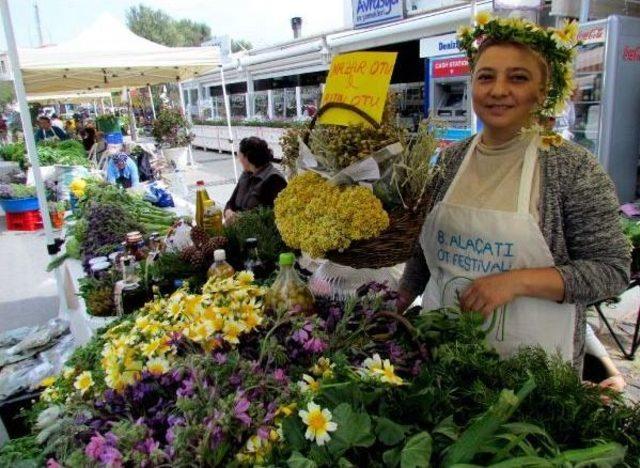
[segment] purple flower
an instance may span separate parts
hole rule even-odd
[[[168,444],[173,444],[173,443],[175,439],[175,434],[173,431],[173,426],[166,431],[165,439]]]
[[[46,463],[46,468],[62,468],[62,467],[55,459],[51,458],[49,458]]]
[[[259,437],[264,440],[268,440],[269,439],[270,431],[268,427],[263,426],[259,428],[257,432],[258,437]]]
[[[284,370],[280,368],[275,369],[275,370],[273,375],[276,381],[280,382],[284,382],[287,380],[287,376]]]
[[[242,378],[239,374],[235,373],[229,377],[229,383],[233,386],[239,386],[242,382]]]
[[[177,396],[180,397],[188,397],[186,398],[193,396],[194,392],[194,387],[195,387],[193,378],[190,377],[182,382],[182,386],[177,391]]]
[[[320,353],[326,350],[327,346],[323,341],[318,338],[312,338],[304,344],[303,347],[306,351],[314,353]]]
[[[393,362],[396,362],[401,359],[404,355],[404,351],[401,346],[400,346],[394,341],[389,341],[387,344],[387,348],[390,360]]]
[[[108,446],[103,451],[100,457],[100,461],[105,464],[110,468],[118,468],[122,467],[122,455],[118,449],[114,447]]]
[[[102,453],[106,445],[106,442],[103,436],[96,432],[96,435],[92,437],[90,441],[85,448],[85,454],[89,457],[95,460],[99,460]]]
[[[181,343],[183,341],[183,337],[182,333],[178,332],[172,332],[168,341],[168,345],[174,347],[178,347]]]
[[[215,353],[213,357],[215,362],[220,365],[222,365],[226,363],[227,361],[227,355],[223,353],[218,352],[216,353]]]
[[[143,452],[150,455],[155,450],[159,449],[159,442],[155,440],[152,438],[147,438],[142,445],[143,445]]]
[[[211,446],[211,447],[214,451],[220,444],[223,441],[224,435],[222,428],[219,426],[215,426],[213,429],[210,440]]]
[[[251,424],[251,417],[246,413],[250,406],[250,402],[246,398],[242,397],[236,401],[233,412],[234,412],[234,417],[241,421],[243,423],[248,426]]]

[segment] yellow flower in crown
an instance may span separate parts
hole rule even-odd
[[[142,346],[142,354],[147,357],[150,357],[154,355],[160,355],[164,354],[170,350],[170,347],[167,343],[166,337],[160,337],[150,341]]]
[[[457,30],[457,35],[459,36],[466,35],[471,33],[472,29],[470,26],[466,25],[461,25]]]
[[[475,16],[475,23],[479,26],[483,26],[487,24],[491,21],[492,17],[490,12],[486,11],[480,11],[482,12],[478,12]]]
[[[552,39],[553,39],[559,47],[563,47],[570,48],[576,45],[577,41],[577,37],[579,29],[577,22],[573,21],[564,20],[562,27],[557,29],[553,29]]]
[[[544,134],[540,136],[539,147],[544,151],[549,151],[553,145],[553,147],[559,147],[563,141],[562,136],[556,133],[552,133],[550,134]]]

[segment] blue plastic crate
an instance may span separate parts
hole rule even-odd
[[[40,209],[39,208],[38,199],[34,197],[33,198],[15,199],[6,199],[0,200],[0,205],[6,213],[18,213],[36,210]]]
[[[105,134],[105,141],[109,144],[122,144],[123,142],[123,136],[121,132],[116,132],[118,133],[109,133]]]

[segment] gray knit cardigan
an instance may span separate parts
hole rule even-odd
[[[562,145],[546,151],[539,151],[538,160],[540,167],[540,228],[554,258],[556,267],[563,277],[565,289],[564,302],[577,304],[577,324],[574,334],[574,367],[581,370],[584,351],[586,323],[585,308],[594,302],[620,294],[627,286],[629,281],[630,249],[621,229],[618,217],[619,205],[612,182],[594,156],[582,147],[564,140]],[[467,139],[447,149],[440,159],[441,171],[431,185],[432,199],[428,210],[437,202],[442,200],[460,166],[472,140]],[[429,273],[421,246],[417,241],[412,256],[407,262],[400,286],[406,291],[416,296],[423,292],[429,278]]]

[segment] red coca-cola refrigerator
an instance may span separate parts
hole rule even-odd
[[[576,61],[576,90],[564,114],[558,121],[564,136],[585,147],[595,154],[614,182],[621,202],[629,202],[636,199],[638,164],[640,152],[640,18],[611,16],[606,19],[584,23],[580,27],[579,38],[582,42]]]

